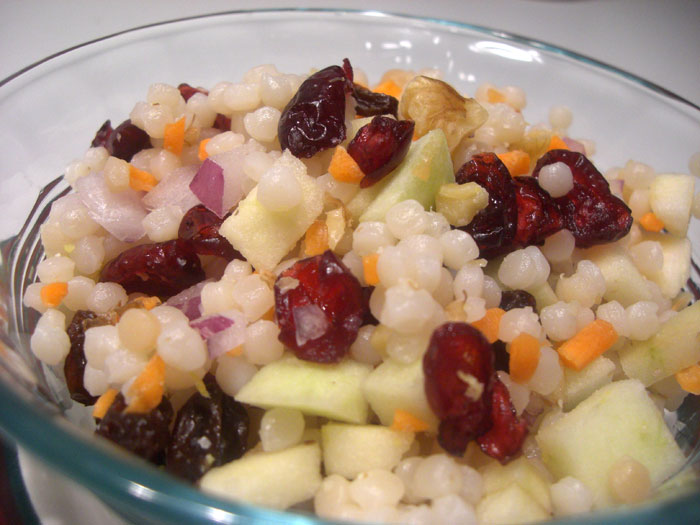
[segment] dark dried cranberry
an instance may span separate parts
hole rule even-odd
[[[173,416],[173,409],[168,399],[164,397],[159,405],[148,413],[124,413],[126,406],[125,400],[120,392],[116,397],[104,416],[97,425],[96,433],[110,440],[147,460],[159,465],[163,463],[165,450],[170,440],[169,426]]]
[[[241,457],[246,450],[249,424],[248,414],[242,405],[221,391],[213,376],[207,375],[204,380],[209,397],[205,397],[195,392],[179,410],[173,428],[172,437],[166,453],[166,469],[172,473],[190,481],[195,482],[211,468]]]
[[[231,131],[231,118],[219,113],[215,116],[215,120],[212,126],[213,128],[218,129],[222,131]]]
[[[149,135],[144,131],[132,124],[130,120],[126,120],[116,127],[109,136],[105,146],[112,156],[128,161],[130,161],[135,154],[144,149],[152,148]]]
[[[577,247],[587,247],[620,239],[628,233],[633,221],[630,210],[625,203],[610,192],[609,184],[591,162],[582,153],[566,150],[551,150],[543,155],[538,161],[532,175],[537,178],[542,167],[557,162],[563,162],[571,169],[574,181],[574,188],[564,196],[554,199],[562,214],[565,226],[574,235]]]
[[[466,323],[446,323],[434,331],[423,359],[423,367],[425,378],[425,390],[428,402],[433,411],[441,421],[439,429],[438,440],[442,447],[451,454],[462,455],[470,441],[489,430],[491,423],[489,417],[489,398],[493,373],[493,352],[491,346],[480,331]]]
[[[377,93],[355,83],[353,86],[353,97],[356,102],[355,110],[357,115],[365,117],[391,114],[395,117],[398,117],[398,101],[395,97],[382,93]]]
[[[410,146],[415,125],[414,121],[398,120],[382,116],[377,116],[368,124],[362,127],[348,145],[347,150],[349,154],[357,163],[365,175],[360,182],[361,188],[369,187],[377,182],[399,165],[406,155]]]
[[[343,67],[337,66],[330,66],[312,75],[305,80],[282,112],[278,127],[278,135],[282,149],[289,149],[294,156],[308,158],[318,152],[339,145],[346,137],[345,120],[345,106],[346,94],[352,92],[352,81]]]
[[[515,240],[516,247],[525,247],[530,245],[543,243],[546,238],[562,229],[564,225],[564,219],[555,201],[545,190],[541,188],[537,179],[527,176],[521,176],[514,179],[518,212],[518,216]]]
[[[491,344],[494,355],[494,366],[495,370],[509,372],[509,364],[510,357],[508,352],[506,348],[506,344],[502,340],[498,340]]]
[[[365,315],[362,322],[362,325],[375,325],[375,326],[379,324],[379,320],[375,318],[371,311],[369,307],[369,302],[372,294],[375,288],[374,286],[367,286],[362,288],[362,291],[364,299],[364,303]]]
[[[91,143],[91,147],[106,147],[107,142],[113,130],[111,126],[111,120],[106,120],[97,132]]]
[[[178,89],[181,95],[185,101],[188,101],[194,94],[199,93],[203,94],[208,95],[208,91],[203,88],[197,88],[190,85],[186,83],[182,83],[178,85]]]
[[[493,425],[487,432],[477,438],[477,442],[484,453],[504,463],[520,451],[523,442],[528,432],[526,420],[519,420],[513,407],[508,389],[499,379],[495,378],[493,382],[491,397],[491,410],[490,414]]]
[[[457,183],[462,184],[469,182],[475,182],[487,190],[489,197],[489,202],[486,208],[480,211],[468,225],[461,228],[472,235],[480,250],[480,257],[489,258],[510,251],[514,248],[514,241],[516,233],[518,214],[514,183],[506,167],[494,153],[485,153],[476,155],[461,167],[455,176]]]
[[[322,363],[337,362],[345,356],[355,339],[365,316],[366,307],[361,285],[358,281],[333,252],[327,251],[320,255],[301,260],[283,272],[275,283],[275,312],[280,331],[279,340],[293,350],[300,359]],[[298,283],[290,283],[290,278],[296,279]]]
[[[524,290],[508,290],[502,292],[499,308],[508,311],[514,308],[524,308],[529,306],[536,310],[536,300],[532,294]]]
[[[223,220],[203,205],[198,205],[188,210],[181,221],[178,232],[178,237],[188,242],[197,254],[204,255],[213,255],[221,257],[229,261],[235,259],[243,259],[240,253],[235,250],[227,239],[218,233]]]
[[[196,252],[189,242],[179,239],[160,243],[139,245],[125,251],[104,266],[100,276],[100,282],[115,282],[123,286],[127,293],[133,293],[138,292],[163,298],[170,297],[203,280],[205,275]]]

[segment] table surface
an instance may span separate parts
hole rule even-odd
[[[559,46],[612,65],[653,82],[700,106],[700,37],[697,30],[700,25],[700,1],[693,0],[503,0],[434,0],[427,2],[397,0],[347,0],[343,2],[305,1],[304,7],[327,7],[377,10],[453,20],[492,28]],[[145,24],[202,14],[250,8],[296,7],[300,2],[259,0],[254,3],[237,0],[208,0],[204,2],[177,0],[122,0],[108,3],[85,0],[3,0],[0,4],[0,46],[2,53],[0,80],[56,52],[102,36]],[[82,489],[66,482],[25,454],[20,453],[20,462],[29,494],[42,523],[79,525],[83,523],[122,524],[120,520]]]

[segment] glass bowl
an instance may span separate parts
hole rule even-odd
[[[567,105],[575,112],[571,136],[595,139],[597,152],[592,160],[603,170],[632,158],[652,165],[660,172],[686,172],[688,159],[700,145],[700,109],[661,88],[625,72],[553,46],[470,25],[374,12],[300,9],[232,12],[160,23],[114,34],[56,54],[0,82],[0,177],[2,283],[0,365],[0,425],[3,434],[67,476],[79,482],[128,519],[138,523],[284,523],[309,524],[322,522],[302,513],[280,512],[212,498],[96,438],[77,422],[56,370],[40,365],[28,349],[28,339],[37,317],[21,307],[24,289],[32,280],[42,251],[37,232],[52,200],[68,190],[60,177],[64,166],[85,151],[100,124],[109,117],[117,122],[126,117],[136,101],[143,99],[150,82],[211,86],[221,80],[238,80],[251,66],[272,62],[288,73],[339,63],[347,56],[376,82],[383,71],[393,68],[437,68],[462,92],[473,93],[481,82],[524,87],[529,99],[523,115],[532,123],[545,119],[551,105]],[[692,482],[683,489],[671,487],[658,498],[641,506],[585,516],[565,523],[621,523],[697,522],[700,511],[700,487]],[[690,395],[672,428],[694,465],[698,458],[698,399]],[[700,230],[695,220],[690,230],[694,261],[700,261]],[[694,265],[692,280],[699,283],[698,266]]]

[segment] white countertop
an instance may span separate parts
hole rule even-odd
[[[568,49],[620,68],[662,86],[695,104],[700,106],[700,35],[700,3],[696,0],[559,0],[433,0],[429,2],[398,0],[355,0],[342,2],[305,1],[305,7],[349,7],[355,9],[368,9],[447,19],[494,28]],[[28,65],[59,51],[108,34],[159,21],[237,9],[299,6],[299,2],[259,0],[253,3],[236,0],[210,0],[203,2],[176,0],[123,0],[108,2],[89,0],[3,0],[0,4],[0,50],[0,80]],[[123,523],[81,489],[63,481],[57,481],[57,476],[22,455],[21,459],[29,492],[43,523],[51,525],[93,523],[108,525]]]

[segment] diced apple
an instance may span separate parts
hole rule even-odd
[[[476,505],[477,522],[492,525],[501,525],[520,524],[538,522],[550,518],[550,513],[543,508],[518,484],[512,484],[505,488],[487,495]]]
[[[564,410],[569,411],[604,385],[612,382],[613,375],[615,371],[615,366],[614,362],[604,356],[600,356],[594,360],[580,371],[576,371],[564,366],[564,389],[563,394]]]
[[[648,278],[656,283],[666,297],[672,298],[676,296],[686,284],[690,275],[691,255],[691,244],[689,239],[666,234],[662,234],[646,233],[644,239],[647,240],[656,241],[660,243],[663,255],[663,265],[662,269],[654,274],[648,276]]]
[[[418,360],[411,364],[402,364],[390,360],[386,360],[369,374],[363,385],[363,392],[372,409],[379,418],[382,424],[388,426],[392,424],[395,411],[399,409],[406,411],[417,417],[429,425],[429,430],[435,432],[437,428],[438,420],[429,406],[425,393],[422,360]]]
[[[258,270],[272,270],[294,246],[323,210],[323,192],[312,177],[305,174],[306,169],[302,162],[286,152],[275,162],[285,166],[294,172],[302,190],[302,199],[300,204],[287,211],[272,211],[263,206],[257,198],[257,189],[255,188],[240,202],[235,212],[223,222],[219,231],[233,246],[237,250]]]
[[[383,221],[387,211],[395,204],[408,199],[415,199],[427,209],[434,207],[436,193],[443,184],[455,181],[452,163],[444,133],[440,130],[433,130],[412,144],[407,155],[399,166],[382,180],[373,186],[363,189],[348,203],[347,208],[352,218],[361,222],[368,221]]]
[[[655,177],[651,183],[649,193],[649,203],[654,214],[663,222],[666,229],[672,234],[682,237],[686,237],[690,216],[694,192],[694,177],[686,174],[660,174]]]
[[[322,483],[321,468],[321,451],[318,443],[309,443],[274,452],[253,452],[222,466],[213,468],[201,478],[200,485],[203,490],[213,494],[257,505],[283,509],[312,498]]]
[[[645,279],[637,269],[630,257],[626,254],[622,247],[605,246],[599,246],[582,251],[581,255],[583,259],[588,259],[597,265],[605,279],[606,289],[604,296],[605,301],[617,301],[626,307],[636,302],[651,300],[651,293],[645,283]]]
[[[653,384],[671,375],[700,361],[700,301],[685,308],[676,315],[664,323],[656,334],[646,341],[628,341],[623,348],[619,351],[620,361],[625,374],[629,377],[638,379],[646,386]]]
[[[550,493],[550,484],[540,471],[526,457],[522,456],[504,466],[495,461],[480,470],[482,476],[484,491],[487,495],[504,489],[513,484],[517,484],[535,500],[539,506],[548,512],[552,509]]]
[[[555,304],[559,300],[551,286],[546,280],[544,283],[528,289],[527,291],[532,294],[536,301],[536,307],[537,311],[541,311],[542,308]]]
[[[541,427],[536,437],[545,464],[557,479],[569,476],[577,478],[592,491],[595,508],[606,508],[615,502],[609,486],[609,473],[612,466],[626,455],[640,462],[648,469],[653,487],[657,487],[684,464],[685,459],[664,421],[662,414],[647,393],[643,384],[636,380],[623,380],[606,385],[594,393],[570,412]]]
[[[323,426],[321,430],[324,466],[326,474],[338,474],[352,480],[360,473],[375,469],[383,469],[390,470],[396,466],[410,447],[414,439],[414,433],[395,431],[381,425],[352,425],[331,423]]]
[[[335,420],[356,423],[365,423],[368,415],[368,406],[362,392],[362,384],[371,371],[371,366],[351,360],[346,360],[336,364],[319,364],[301,360],[291,355],[287,355],[281,359],[262,367],[235,397],[240,402],[263,408],[281,407],[297,409],[305,414],[323,416]]]

